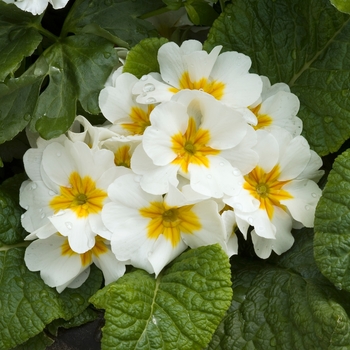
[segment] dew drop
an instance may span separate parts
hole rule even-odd
[[[248,223],[252,225],[254,221],[252,217],[248,217]]]
[[[143,75],[140,79],[140,80],[145,81],[149,78],[148,77],[147,75]]]
[[[42,213],[40,217],[42,218],[40,219],[44,219],[46,215],[44,214],[46,213]]]
[[[224,166],[224,163],[222,162],[219,163],[220,166]]]
[[[235,209],[242,210],[243,207],[241,203],[234,203],[234,207]]]
[[[25,121],[29,121],[31,117],[32,116],[28,113],[26,113],[23,118],[24,118]]]
[[[107,52],[106,52],[103,54],[106,59],[108,59],[111,55],[111,53]]]
[[[295,49],[293,50],[292,51],[292,58],[294,61],[297,57],[297,53]]]
[[[149,104],[154,103],[156,102],[156,99],[152,97],[151,97],[147,99],[146,98],[146,103],[151,103]]]
[[[40,208],[39,210],[40,214],[43,210],[43,208]]]
[[[62,156],[61,155],[61,152],[57,152],[56,155],[58,157]]]
[[[155,86],[153,84],[149,83],[148,83],[146,84],[145,84],[143,88],[143,92],[148,93],[146,92],[151,92],[155,90]]]
[[[236,176],[240,176],[241,174],[242,173],[238,170],[233,170],[233,175]]]
[[[308,205],[306,205],[305,208],[305,210],[308,210],[306,211],[310,210],[310,206]]]
[[[157,321],[154,315],[152,315],[152,323],[156,325],[157,325]]]
[[[60,216],[61,216],[65,213],[64,212],[63,210],[59,210],[58,212],[54,214],[55,217]]]
[[[313,198],[317,198],[317,194],[316,193],[312,193],[311,195]]]
[[[48,193],[50,196],[54,196],[55,194],[55,192],[51,190],[50,189]]]
[[[84,304],[84,297],[78,294],[72,294],[71,297],[75,303],[76,302],[79,306],[80,305]]]
[[[37,187],[37,186],[34,182],[31,186],[31,189],[35,190]]]
[[[71,230],[73,227],[72,223],[70,222],[66,222],[65,224],[68,229]]]

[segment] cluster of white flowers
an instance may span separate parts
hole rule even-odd
[[[305,138],[301,136],[302,122],[296,115],[299,109],[299,100],[284,83],[270,85],[268,78],[249,73],[251,62],[248,56],[235,52],[220,53],[222,46],[217,46],[208,55],[199,41],[189,40],[179,46],[171,41],[160,48],[158,54],[160,73],[151,73],[138,79],[120,68],[111,75],[100,95],[99,102],[102,113],[109,122],[102,126],[93,126],[80,115],[67,135],[48,141],[38,138],[37,147],[28,150],[23,160],[29,179],[21,186],[20,203],[27,211],[22,218],[23,227],[29,232],[27,240],[34,240],[26,250],[25,260],[29,270],[40,271],[45,282],[60,291],[67,287],[79,287],[89,275],[89,267],[93,262],[102,270],[107,284],[123,275],[128,264],[158,275],[163,267],[186,249],[219,243],[229,256],[238,252],[236,232],[238,228],[246,239],[249,227],[256,254],[266,259],[273,251],[280,255],[293,245],[292,228],[313,227],[315,208],[322,192],[316,183],[322,175],[320,158],[309,146]]]
[[[49,3],[53,6],[54,9],[59,9],[64,8],[67,4],[69,0],[2,0],[6,3],[10,4],[14,4],[23,11],[30,12],[34,15],[39,15],[43,13],[46,9]]]

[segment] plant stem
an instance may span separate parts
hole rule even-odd
[[[56,42],[60,39],[58,37],[46,29],[44,28],[39,24],[40,25],[34,26],[43,36],[44,36],[54,42]]]

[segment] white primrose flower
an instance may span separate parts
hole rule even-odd
[[[66,287],[73,288],[77,288],[81,286],[89,276],[90,270],[90,266],[93,262],[103,271],[106,285],[116,280],[125,273],[125,263],[119,262],[115,257],[110,248],[109,242],[97,236],[95,240],[95,245],[89,250],[82,254],[78,254],[71,249],[67,238],[57,233],[56,233],[45,239],[38,239],[32,242],[26,249],[24,259],[27,266],[30,271],[40,271],[40,274],[45,283],[51,287],[55,287],[60,294]]]
[[[131,92],[133,86],[138,80],[136,77],[128,73],[122,73],[121,68],[114,72],[109,83],[111,84],[102,89],[99,96],[99,104],[102,114],[113,124],[109,128],[115,132],[122,135],[142,135],[145,129],[150,125],[149,116],[154,107],[154,104],[143,104],[137,103]]]
[[[229,257],[238,254],[238,239],[236,234],[235,231],[237,228],[236,218],[234,210],[228,206],[221,212],[221,216],[224,223],[226,234],[227,253]]]
[[[257,130],[258,142],[255,148],[259,155],[259,161],[256,167],[248,174],[244,176],[243,190],[237,195],[229,198],[225,197],[223,201],[234,208],[238,226],[246,238],[248,226],[253,225],[252,237],[256,254],[262,258],[267,258],[273,249],[279,255],[291,247],[294,241],[291,231],[295,220],[295,226],[313,227],[315,210],[316,206],[321,195],[321,190],[315,182],[306,176],[311,174],[314,178],[316,173],[315,165],[320,165],[319,158],[310,149],[306,139],[301,136],[294,137],[284,129],[276,130],[270,133],[263,130]],[[322,172],[318,170],[318,176]]]
[[[133,154],[131,161],[131,168],[136,173],[142,175],[140,182],[142,188],[147,192],[154,194],[163,194],[167,192],[170,184],[176,187],[178,183],[178,175],[188,178],[192,189],[202,194],[219,199],[223,194],[234,195],[238,190],[239,185],[243,180],[240,169],[248,171],[254,168],[257,162],[257,152],[250,150],[256,141],[255,131],[248,125],[240,113],[220,103],[211,96],[197,92],[183,91],[171,100],[156,106],[150,115],[151,125],[145,130],[142,141]],[[246,149],[240,148],[241,143],[247,145]]]
[[[111,138],[115,136],[115,133],[106,127],[100,126],[93,126],[84,116],[78,115],[75,120],[70,129],[67,133],[69,139],[74,142],[80,141],[85,143],[91,148],[100,148],[100,143]]]
[[[23,11],[30,12],[34,15],[39,15],[44,12],[50,2],[54,9],[60,9],[65,7],[69,0],[2,0],[7,3],[11,3],[14,4]]]
[[[225,233],[222,220],[218,212],[218,207],[216,201],[208,200],[193,204],[192,198],[188,198],[176,188],[171,186],[166,196],[149,194],[143,191],[134,175],[130,174],[118,178],[109,186],[108,193],[111,201],[104,206],[102,212],[102,218],[105,225],[113,234],[111,240],[112,250],[119,261],[129,261],[134,266],[144,269],[149,272],[158,275],[164,266],[184,251],[188,246],[192,248],[219,243],[226,252]]]
[[[248,108],[254,113],[257,118],[256,124],[253,124],[254,129],[264,129],[269,131],[276,127],[281,127],[290,132],[294,136],[300,135],[302,130],[302,120],[296,116],[299,110],[300,104],[298,97],[289,91],[290,89],[288,85],[283,83],[278,83],[271,86],[269,79],[267,77],[261,76],[263,87],[261,98]]]
[[[222,46],[215,46],[209,54],[202,49],[202,45],[199,41],[193,40],[188,40],[183,42],[180,47],[172,41],[161,46],[158,52],[158,60],[160,68],[160,77],[156,78],[151,74],[143,76],[133,89],[133,93],[138,95],[137,102],[144,103],[149,103],[162,102],[170,99],[172,95],[184,89],[199,90],[211,95],[223,103],[236,108],[247,107],[255,102],[259,98],[262,87],[262,82],[259,76],[248,72],[251,65],[251,61],[249,57],[243,54],[236,52],[226,52],[219,55]]]
[[[107,150],[91,149],[83,142],[75,142],[65,139],[63,143],[51,142],[45,148],[29,149],[24,156],[24,165],[30,180],[23,183],[20,192],[20,203],[27,211],[22,217],[22,225],[31,234],[25,239],[45,238],[56,232],[58,232],[67,237],[72,250],[80,254],[92,249],[95,243],[95,236],[98,234],[109,240],[110,234],[101,222],[101,208],[108,199],[107,194],[107,188],[117,176],[130,172],[128,168],[115,166],[113,153]]]

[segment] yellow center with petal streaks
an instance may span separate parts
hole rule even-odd
[[[129,145],[126,145],[119,147],[115,153],[114,154],[114,161],[115,165],[119,166],[123,166],[129,168],[130,168],[131,155],[130,154],[130,147]]]
[[[79,254],[75,252],[71,249],[67,238],[61,246],[61,253],[63,256],[65,255],[69,256],[78,255],[80,256],[82,266],[89,266],[92,262],[92,255],[94,255],[98,257],[108,251],[108,249],[103,238],[96,236],[95,239],[95,243],[94,247],[90,250],[82,254]]]
[[[188,167],[190,163],[198,165],[204,165],[205,167],[209,167],[209,161],[207,156],[212,155],[216,155],[220,153],[220,150],[216,150],[206,145],[210,140],[210,134],[209,130],[205,130],[200,128],[197,130],[195,121],[193,118],[189,118],[188,126],[186,132],[183,134],[180,132],[176,134],[171,137],[172,146],[171,149],[178,155],[172,162],[172,164],[180,165],[183,172],[186,173],[188,172]]]
[[[131,120],[131,122],[121,124],[122,127],[127,130],[133,135],[143,135],[145,129],[149,126],[150,126],[150,122],[149,118],[150,114],[154,108],[154,104],[151,104],[147,106],[147,111],[139,107],[132,107],[129,113],[129,116]]]
[[[184,206],[179,208],[172,208],[168,207],[162,202],[155,202],[157,201],[149,203],[151,204],[147,207],[139,209],[141,216],[151,219],[150,220],[147,226],[147,237],[151,239],[157,239],[162,233],[166,239],[170,241],[173,247],[175,247],[179,244],[181,237],[181,232],[188,234],[190,234],[202,228],[198,216],[191,210],[193,205]]]
[[[54,197],[49,204],[56,214],[60,210],[70,209],[75,212],[78,218],[85,218],[90,214],[97,214],[102,210],[103,202],[107,198],[107,194],[104,190],[96,188],[95,182],[88,176],[81,178],[77,172],[72,172],[69,178],[69,187],[60,186],[60,194]]]
[[[179,89],[172,87],[168,89],[172,92],[176,93],[180,90],[184,89],[197,90],[203,91],[211,95],[219,100],[223,97],[225,88],[225,84],[222,82],[213,80],[209,80],[206,78],[202,78],[198,81],[192,82],[189,75],[189,72],[185,71],[182,75],[179,81]]]
[[[277,164],[269,173],[265,173],[263,169],[258,166],[254,169],[248,175],[244,176],[246,182],[244,183],[243,187],[251,193],[256,199],[260,201],[260,209],[266,210],[267,213],[270,219],[272,219],[274,211],[274,206],[280,207],[285,211],[285,206],[279,202],[282,200],[292,199],[294,197],[289,193],[281,188],[290,181],[277,181],[280,176],[280,168]]]
[[[261,104],[259,104],[259,105],[253,108],[250,108],[250,110],[254,113],[257,118],[257,125],[253,126],[254,129],[257,130],[268,126],[272,124],[273,120],[269,115],[265,114],[261,114],[259,113],[261,106]]]

